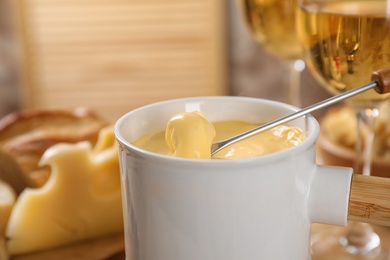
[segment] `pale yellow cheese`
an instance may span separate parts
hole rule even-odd
[[[93,150],[94,154],[97,154],[105,150],[106,149],[112,149],[113,146],[117,145],[115,137],[114,130],[112,125],[105,127],[100,130],[97,142],[95,145]]]
[[[235,120],[216,122],[212,123],[207,120],[204,115],[199,112],[184,112],[172,117],[169,121],[166,128],[164,141],[164,132],[149,136],[144,136],[135,141],[134,145],[153,152],[187,158],[192,158],[211,159],[211,143],[230,138],[259,126],[261,124],[254,124]],[[285,125],[281,125],[228,146],[212,156],[213,159],[232,159],[253,157],[277,152],[299,144],[304,140],[304,133],[297,127],[289,127]]]
[[[167,124],[165,135],[166,144],[170,150],[171,155],[186,158],[194,158],[211,159],[210,148],[215,136],[215,130],[213,125],[199,112],[194,112],[185,112],[178,114],[171,118]]]
[[[44,154],[40,162],[41,165],[51,165],[51,177],[43,187],[38,189],[25,189],[20,195],[11,214],[6,233],[8,238],[7,247],[11,255],[19,254],[42,250],[122,231],[123,229],[119,167],[117,146],[114,144],[98,153],[94,153],[91,146],[87,141],[76,144],[58,144],[48,149]]]
[[[218,159],[230,159],[247,158],[269,154],[284,150],[297,145],[304,141],[304,134],[300,128],[296,127],[291,127],[284,125],[280,125],[268,130],[228,146],[214,155],[213,158]],[[217,132],[217,137],[215,141],[223,140],[250,130],[260,125],[239,121],[226,121],[224,122],[218,122],[214,124]]]

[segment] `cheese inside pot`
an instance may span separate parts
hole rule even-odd
[[[209,159],[211,158],[210,149],[211,145],[216,134],[215,129],[212,123],[208,122],[206,118],[199,112],[183,112],[171,118],[167,125],[165,133],[165,140],[171,155],[186,158],[200,158]]]
[[[172,117],[167,124],[166,131],[150,136],[144,136],[135,141],[134,145],[149,151],[166,155],[170,155],[187,158],[211,159],[211,143],[226,139],[257,127],[262,124],[254,124],[235,120],[210,123],[201,112],[195,112],[184,112]],[[283,150],[303,142],[304,138],[304,133],[297,127],[290,127],[281,125],[231,145],[221,150],[212,157],[214,159],[232,159],[253,157],[272,153]]]
[[[123,232],[120,179],[117,144],[101,141],[94,151],[89,142],[82,142],[75,144],[57,144],[48,149],[41,158],[40,165],[51,165],[51,177],[42,188],[28,188],[23,191],[18,198],[11,213],[6,232],[7,242],[7,248],[10,255],[15,255],[38,251],[119,232]],[[113,140],[113,131],[101,131],[103,140]]]

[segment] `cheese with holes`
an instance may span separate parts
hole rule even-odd
[[[51,166],[51,176],[42,188],[27,188],[20,195],[15,204],[8,223],[6,234],[8,239],[7,246],[10,255],[22,254],[56,247],[84,240],[114,233],[123,232],[120,179],[117,147],[115,143],[110,147],[97,152],[93,150],[89,142],[82,142],[75,144],[57,144],[48,149],[41,158],[40,164]],[[112,139],[112,135],[106,133],[108,138]]]

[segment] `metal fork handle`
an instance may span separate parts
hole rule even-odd
[[[310,113],[314,111],[328,106],[356,95],[366,91],[373,88],[378,88],[379,84],[375,81],[370,83],[343,93],[332,97],[312,105],[307,107],[287,116],[278,119],[262,125],[253,129],[225,140],[212,144],[211,149],[211,155],[213,155],[219,151],[227,146],[262,132],[270,129],[281,124],[288,122]]]

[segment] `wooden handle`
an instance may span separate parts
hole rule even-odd
[[[387,67],[380,70],[373,72],[372,75],[371,79],[377,83],[377,87],[375,87],[375,90],[380,94],[389,93],[390,91],[390,67]]]
[[[386,178],[370,176],[366,176],[358,174],[353,174],[350,195],[349,206],[348,219],[354,221],[364,222],[376,225],[386,226],[390,226],[390,178]]]

